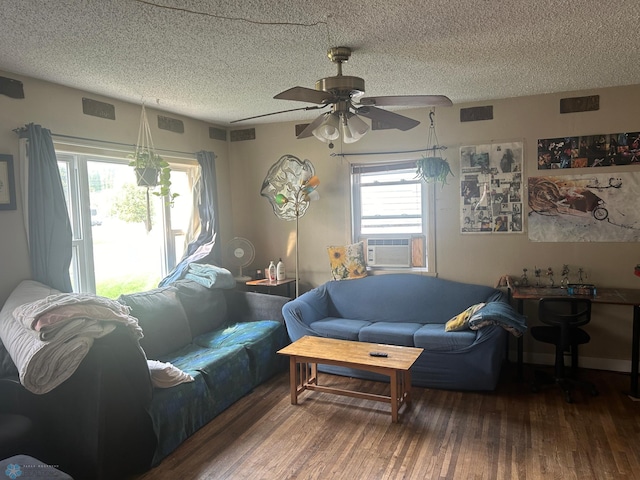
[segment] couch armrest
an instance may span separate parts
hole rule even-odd
[[[38,429],[41,442],[38,458],[47,463],[56,465],[76,478],[122,478],[131,473],[144,471],[150,467],[157,440],[150,417],[147,411],[153,392],[146,358],[138,343],[122,327],[118,327],[114,332],[96,341],[73,375],[59,386],[44,395],[36,395],[23,388],[20,395]]]
[[[224,290],[228,311],[227,315],[230,323],[243,322],[248,322],[264,320],[275,320],[284,323],[284,319],[282,313],[282,308],[290,299],[286,297],[261,293],[240,291],[236,290]]]
[[[24,389],[17,378],[7,378],[9,377],[0,379],[0,413],[22,414],[25,413],[25,407],[20,398],[21,393]]]
[[[329,316],[329,306],[330,300],[329,295],[324,285],[323,285],[308,292],[286,304],[283,308],[283,315],[291,340],[294,341],[306,335],[318,336],[318,333],[308,327],[314,322],[320,320]]]

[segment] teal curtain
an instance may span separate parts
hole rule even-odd
[[[28,236],[32,279],[64,292],[71,292],[72,288],[69,271],[72,257],[72,230],[62,183],[50,131],[38,125],[29,124],[20,130],[20,136],[27,139],[28,171]]]
[[[219,228],[217,192],[217,183],[215,167],[215,156],[213,152],[201,151],[195,154],[201,169],[200,188],[200,198],[198,204],[198,208],[201,224],[201,230],[196,240],[189,244],[183,257],[176,267],[160,282],[159,286],[167,285],[183,277],[187,270],[190,263],[204,263],[216,265],[221,265],[222,252],[219,243],[215,241]]]

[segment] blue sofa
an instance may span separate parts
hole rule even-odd
[[[73,374],[46,394],[33,394],[18,381],[18,372],[5,346],[0,341],[0,407],[2,413],[19,413],[32,419],[37,433],[34,448],[26,453],[48,464],[57,465],[76,479],[101,479],[128,478],[131,474],[147,470],[158,463],[200,428],[272,375],[286,370],[287,362],[277,351],[289,343],[282,315],[282,307],[290,298],[230,289],[208,288],[191,280],[178,280],[169,286],[122,296],[118,300],[131,308],[131,315],[137,318],[145,336],[138,342],[120,325],[111,333],[96,340]],[[11,295],[0,312],[0,322],[7,321],[15,307],[59,292],[37,282],[23,283]],[[147,359],[170,363],[192,376],[194,381],[167,388],[154,387]]]
[[[321,336],[355,341],[421,347],[424,351],[411,369],[413,386],[457,390],[494,390],[499,378],[502,362],[505,357],[507,328],[516,333],[513,326],[522,330],[522,320],[507,302],[506,294],[492,287],[456,282],[437,278],[411,274],[387,274],[342,281],[331,281],[304,294],[283,306],[283,315],[290,338],[294,341],[306,335]],[[478,311],[484,326],[476,330],[466,328],[461,331],[445,331],[445,323],[469,307],[479,303],[487,303],[486,307]],[[371,379],[388,381],[388,377],[349,368],[323,365],[318,368],[324,372]]]
[[[137,318],[144,334],[140,344],[148,359],[169,363],[192,376],[194,381],[164,389],[154,388],[148,410],[158,442],[150,465],[155,466],[192,434],[254,388],[287,367],[287,361],[275,352],[290,343],[283,321],[281,311],[288,298],[258,293],[206,288],[192,280],[179,280],[168,286],[144,292],[120,296],[119,301],[131,307],[131,315]]]

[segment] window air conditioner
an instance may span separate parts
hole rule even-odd
[[[410,237],[404,237],[402,238],[369,238],[366,240],[367,244],[367,265],[373,267],[385,267],[406,268],[411,267],[411,241]]]

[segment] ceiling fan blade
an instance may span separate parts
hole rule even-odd
[[[228,123],[236,123],[240,122],[273,115],[290,112],[296,111],[307,110],[312,110],[321,109],[326,107],[326,105],[320,105],[316,106],[311,106],[292,109],[285,110],[254,116],[236,120],[231,121]]]
[[[404,131],[411,129],[420,124],[420,122],[411,118],[371,106],[364,106],[356,109],[357,114],[373,120],[378,121],[387,125],[390,127]]]
[[[313,136],[313,130],[319,126],[325,118],[325,114],[321,114],[300,133],[297,137],[297,139],[307,138]]]
[[[400,95],[396,96],[364,97],[359,100],[360,105],[371,106],[451,106],[452,102],[448,97],[441,95]]]
[[[320,104],[327,104],[332,102],[335,98],[333,94],[328,92],[297,86],[284,91],[274,96],[274,99],[278,99],[298,101]]]

